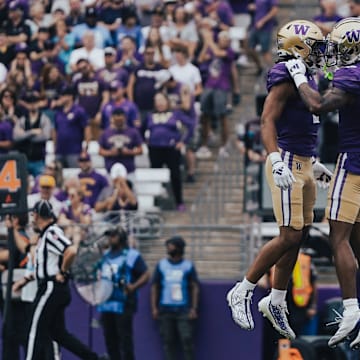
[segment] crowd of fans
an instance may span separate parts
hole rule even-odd
[[[97,141],[109,175],[114,163],[124,164],[128,175],[135,171],[135,156],[142,154],[144,143],[149,146],[150,167],[170,167],[172,187],[178,211],[183,209],[181,164],[186,163],[186,181],[195,183],[196,158],[208,158],[213,155],[207,146],[209,134],[221,128],[220,155],[227,156],[228,132],[227,117],[233,99],[239,99],[239,93],[236,64],[237,54],[232,48],[229,30],[234,24],[234,17],[239,8],[224,0],[204,1],[126,1],[118,0],[104,1],[56,0],[33,1],[17,0],[9,1],[1,0],[0,8],[0,154],[15,150],[26,153],[28,161],[28,172],[35,180],[36,190],[40,174],[46,174],[46,141],[53,140],[57,166],[75,168],[80,166],[82,152],[86,155],[90,141]],[[93,198],[88,206],[95,207]]]

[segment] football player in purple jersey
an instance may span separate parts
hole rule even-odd
[[[325,42],[320,29],[313,23],[303,20],[295,20],[283,26],[277,34],[278,53],[279,61],[269,70],[267,82],[268,93],[261,118],[261,134],[264,146],[268,155],[266,162],[266,175],[272,196],[274,213],[279,229],[279,235],[264,245],[248,270],[243,280],[239,282],[228,292],[227,297],[234,321],[243,328],[251,331],[254,327],[251,310],[252,295],[257,281],[275,264],[273,285],[270,295],[263,298],[258,305],[259,311],[268,318],[276,330],[282,335],[290,339],[295,339],[295,334],[289,325],[287,317],[286,290],[298,253],[301,242],[313,220],[313,208],[316,196],[316,180],[319,180],[322,186],[326,186],[331,174],[323,165],[312,159],[316,155],[317,135],[319,124],[319,118],[311,114],[301,99],[285,66],[286,60],[300,57],[307,63],[310,70],[304,75],[312,88],[316,89],[316,84],[311,72],[322,66],[325,47]]]
[[[356,18],[347,18],[336,24],[330,34],[327,46],[326,54],[327,66],[337,66],[334,75],[332,88],[322,96],[310,86],[305,75],[306,67],[301,60],[292,60],[287,62],[286,66],[295,83],[301,97],[310,111],[316,114],[339,109],[339,139],[338,158],[334,175],[330,185],[326,210],[326,216],[330,224],[330,242],[332,247],[337,274],[342,293],[344,309],[342,320],[336,333],[329,341],[329,346],[334,346],[343,341],[355,330],[360,319],[360,313],[357,296],[356,283],[356,275],[360,253],[360,143],[359,139],[360,129],[360,124],[356,116],[360,110],[360,20]],[[352,349],[360,347],[360,332],[350,345]]]

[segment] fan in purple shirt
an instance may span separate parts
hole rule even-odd
[[[54,103],[60,108],[56,111],[54,121],[54,133],[53,137],[55,142],[55,151],[56,159],[60,161],[64,167],[78,167],[77,159],[82,150],[82,144],[84,140],[87,144],[90,140],[90,129],[88,123],[88,116],[82,107],[74,103],[74,89],[71,87],[65,87],[62,91],[61,98]]]
[[[9,152],[13,145],[13,127],[11,123],[3,117],[0,121],[0,154],[6,154]]]
[[[83,107],[90,119],[92,138],[97,140],[99,136],[99,129],[101,122],[101,109],[104,104],[108,102],[109,98],[109,93],[107,87],[101,80],[97,79],[88,60],[84,59],[80,59],[77,63],[77,69],[81,76],[80,78],[74,81],[74,86],[76,91],[78,104]]]
[[[155,63],[154,59],[155,53],[155,49],[150,45],[146,45],[144,52],[144,62],[136,68],[129,78],[128,93],[128,98],[136,103],[140,111],[142,123],[145,120],[147,113],[152,111],[154,108],[154,97],[156,92],[155,85],[158,73],[163,67],[159,64]]]
[[[257,45],[261,45],[261,51],[266,68],[270,68],[272,64],[272,55],[270,49],[272,36],[272,32],[276,22],[276,17],[278,10],[278,0],[255,0],[255,2],[249,5],[249,11],[255,11],[253,24],[249,36],[249,55],[256,63],[258,70],[258,75],[262,74],[262,65],[255,49]]]
[[[148,140],[150,161],[153,168],[160,168],[166,165],[170,170],[171,182],[178,210],[183,211],[184,207],[182,195],[182,184],[180,168],[181,160],[181,150],[185,144],[187,144],[193,135],[194,127],[194,121],[184,111],[178,110],[171,111],[169,100],[165,94],[161,93],[157,93],[155,97],[155,111],[147,116],[147,130],[149,130],[149,138]],[[190,104],[183,103],[182,108],[188,109]]]
[[[128,173],[133,173],[135,169],[135,156],[142,154],[142,145],[143,141],[141,136],[137,129],[128,127],[127,124],[126,114],[124,110],[120,108],[115,108],[112,112],[110,127],[109,127],[104,131],[99,140],[100,148],[99,154],[105,158],[105,166],[108,172],[110,172],[111,167],[118,162],[124,165]]]
[[[115,48],[111,47],[106,47],[104,50],[105,68],[99,69],[96,73],[96,78],[102,81],[108,86],[112,81],[117,80],[122,82],[126,86],[128,82],[129,72],[123,67],[117,66],[116,61],[116,55],[117,53]]]
[[[110,83],[110,88],[109,86],[111,101],[103,107],[102,112],[102,117],[101,128],[104,129],[108,127],[110,123],[110,120],[113,109],[119,108],[123,109],[126,114],[127,120],[127,125],[130,127],[134,127],[140,129],[141,125],[141,122],[138,110],[136,104],[126,98],[125,97],[125,91],[124,84],[117,80],[115,80]]]
[[[83,194],[83,199],[84,203],[88,204],[92,209],[100,193],[104,188],[108,186],[108,181],[106,177],[102,175],[92,168],[91,163],[91,159],[89,154],[85,152],[80,154],[78,161],[79,161],[79,166],[81,170],[78,176]]]

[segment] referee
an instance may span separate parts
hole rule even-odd
[[[78,356],[80,358],[86,360],[99,360],[98,356],[65,329],[65,309],[69,305],[71,300],[70,291],[68,283],[68,271],[76,255],[77,250],[70,240],[65,237],[63,232],[60,227],[56,224],[56,219],[51,204],[46,200],[40,200],[34,205],[33,212],[33,230],[39,233],[39,238],[36,249],[35,262],[35,266],[36,278],[38,282],[38,289],[35,298],[28,339],[26,360],[44,360],[44,354],[48,348],[51,341],[55,341],[61,346]]]

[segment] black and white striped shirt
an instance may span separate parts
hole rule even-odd
[[[36,272],[36,278],[39,280],[46,280],[50,278],[55,276],[60,270],[64,253],[67,247],[71,245],[72,243],[64,234],[63,230],[56,224],[51,224],[42,231],[40,238],[37,245],[36,252],[36,264],[35,268]]]

